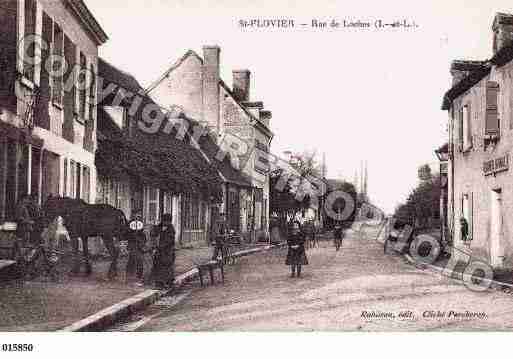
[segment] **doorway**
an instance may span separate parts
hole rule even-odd
[[[502,193],[501,189],[493,189],[491,192],[491,220],[490,243],[490,249],[491,265],[495,268],[503,266],[503,249],[501,244],[502,230]]]

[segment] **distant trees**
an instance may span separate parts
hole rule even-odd
[[[286,224],[287,219],[295,217],[300,213],[302,213],[310,207],[312,195],[317,190],[312,182],[312,178],[320,178],[320,168],[317,162],[315,152],[303,152],[305,153],[290,155],[289,168],[279,168],[270,173],[270,209],[271,215],[278,217],[282,225]]]
[[[440,196],[441,192],[440,188],[441,180],[440,175],[437,173],[433,175],[427,164],[419,168],[419,177],[421,180],[417,187],[413,189],[407,198],[406,202],[398,206],[395,212],[395,216],[402,219],[406,219],[419,226],[427,226],[431,225],[432,219],[440,219]]]
[[[337,221],[336,219],[327,212],[332,210],[332,213],[344,214],[342,222],[348,225],[352,224],[355,218],[356,211],[359,206],[357,192],[355,186],[351,183],[341,180],[326,179],[325,181],[327,185],[327,190],[322,201],[324,204],[322,208],[323,216],[323,225],[327,228],[332,228]],[[334,193],[338,191],[345,193],[346,195],[342,196],[338,196]],[[329,203],[328,199],[330,196],[334,198],[333,202]],[[350,199],[352,203],[348,203],[345,201]]]

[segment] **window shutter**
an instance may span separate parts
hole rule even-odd
[[[486,89],[486,108],[485,131],[485,135],[499,135],[500,131],[499,125],[498,108],[498,101],[499,87],[496,82],[488,81]]]

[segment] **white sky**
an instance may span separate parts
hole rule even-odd
[[[350,1],[221,0],[213,1],[187,0],[148,0],[144,1],[86,0],[88,6],[109,36],[109,42],[100,48],[100,54],[109,61],[136,76],[144,86],[149,84],[190,48],[201,54],[202,45],[221,45],[221,76],[231,86],[231,69],[248,68],[252,71],[251,100],[263,100],[265,107],[273,112],[271,127],[275,134],[271,149],[276,155],[287,149],[300,152],[306,149],[317,149],[318,153],[325,152],[329,177],[341,177],[351,181],[361,160],[368,160],[369,194],[373,202],[387,211],[392,211],[396,204],[404,199],[417,182],[417,167],[423,163],[436,161],[433,150],[446,141],[445,123],[448,114],[440,110],[443,93],[450,87],[449,65],[452,59],[485,59],[491,57],[492,36],[491,25],[495,11],[513,12],[513,4],[507,0],[485,1],[370,1],[366,0]],[[328,21],[334,18],[367,21],[382,19],[390,22],[406,18],[420,25],[417,30],[286,30],[241,30],[237,24],[239,19],[266,18],[278,16],[294,19],[298,23],[310,22],[312,18]]]

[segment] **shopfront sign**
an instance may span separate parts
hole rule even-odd
[[[483,173],[485,176],[498,173],[498,172],[507,171],[509,168],[509,153],[499,157],[486,161],[483,164]]]

